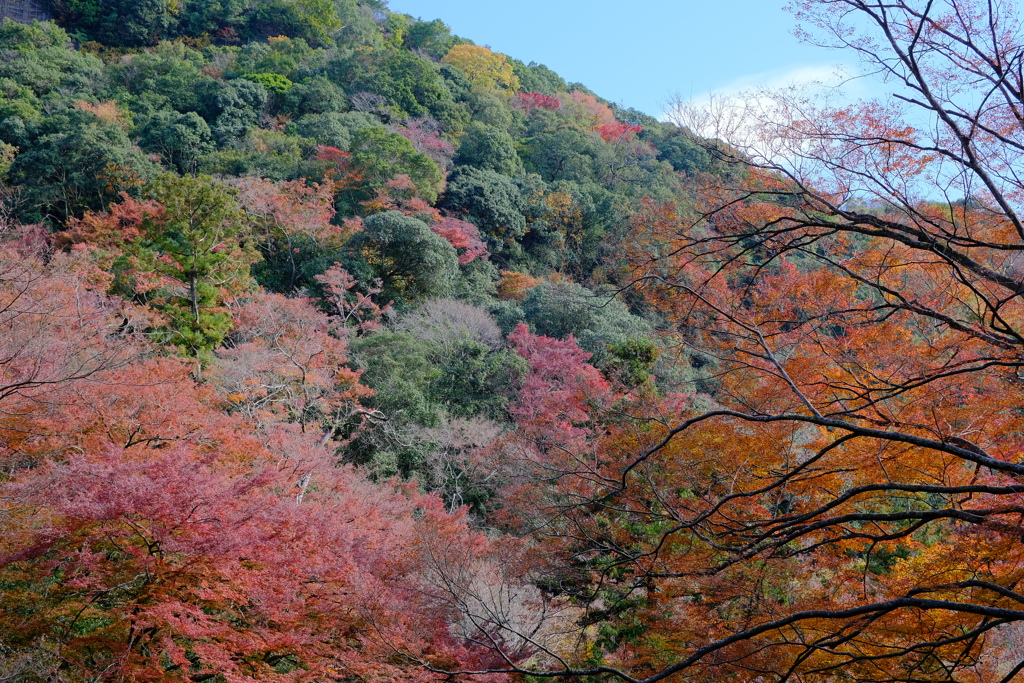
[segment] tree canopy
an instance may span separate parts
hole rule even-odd
[[[0,24],[0,680],[19,683],[99,681],[324,682],[700,681],[710,683],[1013,683],[1024,670],[1021,418],[1024,97],[1022,21],[1011,4],[978,0],[796,0],[791,7],[806,40],[859,55],[891,91],[873,102],[842,102],[799,89],[749,91],[742,104],[677,102],[666,121],[610,102],[548,68],[476,45],[444,24],[391,11],[383,0],[57,0],[52,23]]]

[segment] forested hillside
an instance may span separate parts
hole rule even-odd
[[[543,65],[495,52],[451,33],[447,25],[392,12],[382,0],[51,0],[54,22],[0,26],[0,681],[339,681],[685,680],[702,681],[1012,681],[1024,668],[1024,558],[1022,326],[1024,91],[1020,18],[1012,8],[965,0],[876,2],[801,0],[793,10],[814,39],[856,51],[890,77],[900,99],[837,107],[791,92],[758,94],[744,145],[709,138],[711,115],[679,106],[673,124],[611,103]]]

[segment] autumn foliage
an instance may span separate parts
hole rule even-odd
[[[488,255],[487,247],[481,238],[479,230],[474,224],[451,217],[443,217],[431,226],[432,230],[443,238],[459,252],[459,263],[465,265],[477,259]]]
[[[539,93],[533,93],[519,92],[513,101],[513,105],[517,108],[528,114],[538,108],[556,112],[561,106],[561,101],[556,97]]]
[[[49,264],[9,248],[0,253],[3,341],[0,442],[3,464],[0,560],[5,614],[0,640],[22,674],[71,681],[103,669],[115,680],[310,680],[341,676],[424,680],[422,662],[445,668],[486,663],[487,653],[455,632],[461,599],[443,579],[459,556],[461,571],[485,571],[488,542],[467,528],[464,513],[450,514],[439,499],[398,483],[375,484],[349,468],[339,467],[326,437],[334,437],[338,411],[352,412],[365,392],[356,374],[344,371],[345,337],[329,334],[337,322],[302,301],[264,294],[238,310],[234,347],[215,362],[212,383],[197,386],[188,363],[159,357],[143,335],[145,313],[104,295],[109,278],[91,266],[87,252],[55,257]],[[449,564],[439,567],[433,550],[449,548]]]
[[[857,52],[893,93],[865,104],[800,86],[672,107],[670,124],[605,101],[540,64],[527,64],[454,37],[448,28],[364,3],[292,2],[188,4],[151,11],[150,3],[112,3],[104,17],[136,16],[122,48],[91,43],[77,51],[56,26],[2,24],[0,159],[0,681],[342,682],[687,681],[706,683],[1013,683],[1024,671],[1024,429],[1024,216],[1024,25],[1010,4],[977,0],[794,0],[803,39]],[[106,19],[72,35],[118,41]],[[261,41],[280,24],[289,36]]]
[[[859,36],[853,44],[917,95],[891,102],[829,108],[792,92],[757,94],[735,149],[706,146],[735,165],[738,174],[707,175],[696,183],[692,204],[649,202],[633,216],[630,255],[633,284],[664,317],[671,342],[699,362],[707,397],[664,412],[647,408],[648,429],[613,431],[602,462],[627,454],[611,474],[578,458],[570,476],[597,486],[582,508],[562,537],[610,562],[597,573],[622,602],[635,594],[642,634],[618,643],[612,658],[636,677],[694,676],[700,680],[1012,680],[1022,667],[1004,656],[1005,625],[1021,619],[1019,520],[1021,512],[1018,355],[1020,292],[1015,259],[1021,239],[1017,209],[1023,193],[1013,169],[1019,158],[1019,89],[997,87],[990,108],[968,111],[949,89],[952,63],[960,96],[977,83],[966,74],[980,68],[994,80],[1020,44],[1013,15],[978,3],[898,3],[885,9],[868,4],[803,2],[799,15],[839,44],[850,44],[852,14],[886,28],[877,39]],[[680,122],[707,130],[707,115],[680,107]],[[907,104],[939,123],[933,128],[911,124]],[[981,47],[980,30],[1001,38]]]

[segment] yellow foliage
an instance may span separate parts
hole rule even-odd
[[[456,67],[464,72],[475,88],[510,97],[520,88],[520,83],[505,55],[493,52],[485,47],[469,45],[455,45],[441,61]]]
[[[83,100],[80,100],[75,103],[75,107],[80,110],[91,113],[106,125],[117,126],[127,129],[130,125],[115,101],[105,101],[94,104]]]
[[[498,296],[503,300],[508,300],[521,301],[525,299],[528,291],[539,284],[541,280],[519,272],[513,271],[501,271],[501,280],[498,287]]]

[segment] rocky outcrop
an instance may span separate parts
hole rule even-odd
[[[42,21],[50,20],[52,16],[44,0],[0,0],[0,21],[9,18],[20,23],[30,23],[35,20]]]

